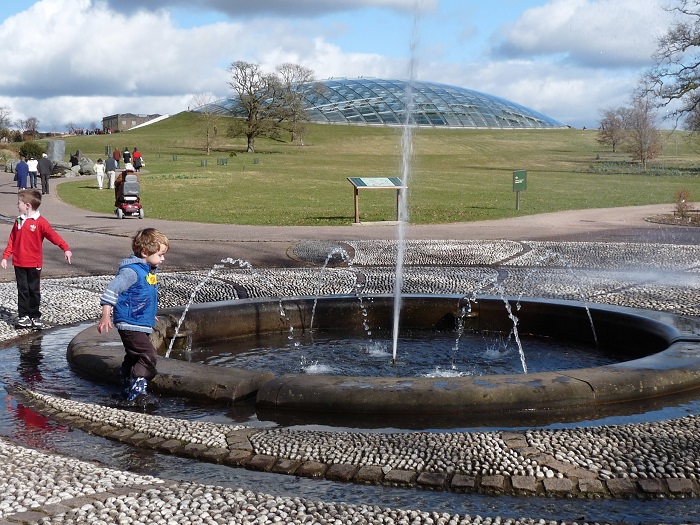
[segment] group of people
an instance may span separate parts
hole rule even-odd
[[[124,347],[125,355],[120,371],[123,399],[125,404],[142,407],[157,405],[157,401],[147,393],[148,382],[156,376],[157,351],[149,337],[155,325],[158,305],[158,283],[156,272],[169,248],[169,239],[155,228],[146,228],[137,232],[132,239],[132,255],[120,261],[117,274],[107,286],[100,299],[102,314],[97,326],[98,332],[103,333],[116,326]],[[6,269],[11,257],[17,283],[18,303],[18,317],[14,327],[39,330],[43,328],[40,309],[41,297],[40,279],[43,262],[43,242],[45,238],[60,248],[69,264],[73,255],[67,243],[52,227],[39,211],[43,197],[37,188],[19,190],[17,204],[19,215],[13,224],[0,264],[1,269]]]
[[[131,164],[137,173],[145,164],[142,155],[136,147],[134,147],[131,153],[127,146],[122,153],[118,148],[115,148],[112,154],[112,158],[116,161],[118,167],[121,160],[123,159],[126,170],[128,165]]]
[[[116,171],[119,167],[119,163],[123,158],[125,171],[139,172],[144,164],[142,155],[135,147],[132,154],[126,147],[122,153],[116,147],[111,156],[104,160],[100,157],[93,167],[99,189],[103,189],[105,181],[107,181],[109,190],[115,188]]]
[[[99,158],[95,165],[93,166],[93,170],[96,175],[99,190],[103,189],[104,182],[107,181],[109,189],[114,189],[115,187],[116,172],[118,167],[117,161],[112,157],[108,157],[105,163],[102,158]]]
[[[18,190],[31,189],[37,189],[39,179],[41,182],[41,194],[49,194],[49,182],[53,169],[53,162],[48,157],[45,152],[39,160],[32,156],[27,162],[24,156],[20,156],[20,161],[14,166],[15,174],[15,178]]]
[[[133,148],[133,153],[126,147],[122,153],[118,148],[115,148],[111,156],[104,160],[100,157],[93,167],[99,189],[103,189],[106,179],[109,189],[115,189],[116,170],[119,169],[120,162],[123,158],[125,171],[138,172],[145,164],[142,155],[137,148]]]

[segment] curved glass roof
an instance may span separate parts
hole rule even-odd
[[[544,114],[499,97],[459,87],[431,82],[415,81],[410,83],[412,90],[412,101],[411,124],[419,126],[463,128],[560,128],[566,125]],[[309,120],[313,122],[326,123],[373,125],[403,125],[406,120],[407,89],[409,85],[408,81],[371,78],[348,79],[344,78],[331,79],[301,85],[298,89],[306,103]],[[227,98],[206,106],[207,110],[237,116],[245,116],[236,98]],[[193,111],[205,111],[203,106]]]

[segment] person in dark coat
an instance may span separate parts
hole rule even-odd
[[[18,190],[22,190],[27,188],[27,184],[29,173],[29,167],[25,160],[25,156],[21,156],[20,161],[16,164],[15,169],[15,174],[17,185]]]
[[[38,162],[38,172],[41,180],[42,190],[42,195],[49,193],[49,180],[53,171],[53,163],[48,157],[46,153],[44,153],[41,158]]]

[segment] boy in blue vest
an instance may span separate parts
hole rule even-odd
[[[144,406],[158,404],[147,392],[148,381],[152,380],[157,374],[156,366],[157,352],[149,336],[155,324],[158,305],[158,289],[156,272],[169,248],[169,239],[155,228],[147,228],[137,232],[132,241],[133,255],[120,261],[118,273],[109,284],[100,298],[102,313],[98,326],[98,333],[106,332],[116,325],[126,353],[121,368],[121,376],[124,398],[129,405]]]

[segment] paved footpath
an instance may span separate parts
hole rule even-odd
[[[73,265],[65,265],[62,252],[46,242],[44,246],[45,262],[43,276],[47,278],[109,274],[116,270],[117,261],[130,253],[130,238],[139,228],[152,227],[160,229],[172,240],[171,249],[167,255],[164,270],[171,271],[209,268],[227,257],[248,261],[255,267],[292,267],[306,264],[288,256],[288,250],[297,242],[315,240],[331,241],[393,239],[397,236],[395,223],[340,226],[307,226],[291,227],[224,225],[159,220],[148,217],[148,202],[143,202],[146,218],[117,219],[115,215],[90,212],[65,204],[56,196],[56,185],[69,180],[83,180],[98,191],[93,177],[81,177],[77,179],[52,180],[52,193],[45,196],[40,210],[71,246],[74,256]],[[697,244],[700,239],[700,229],[691,227],[663,226],[645,221],[645,217],[672,212],[673,204],[604,209],[579,210],[469,223],[458,223],[431,225],[409,225],[406,236],[411,239],[456,240],[525,240],[623,242],[651,242],[681,244]],[[0,241],[3,245],[11,229],[11,222],[17,214],[16,189],[10,173],[0,173],[0,216],[8,220],[0,225]],[[0,270],[0,281],[14,280],[14,272]]]

